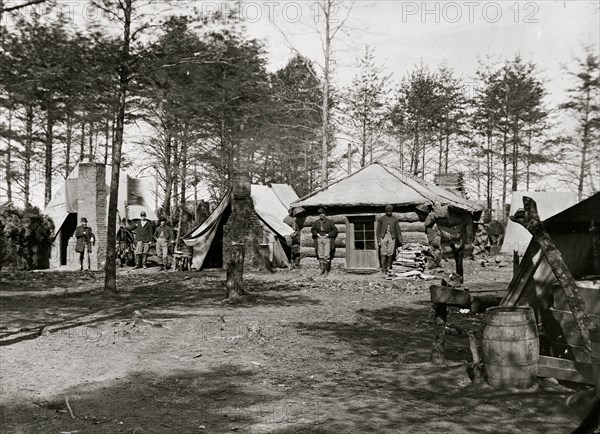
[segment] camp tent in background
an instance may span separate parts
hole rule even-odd
[[[540,359],[540,373],[559,379],[592,383],[591,354],[585,350],[582,338],[579,333],[564,294],[543,254],[539,250],[537,243],[529,242],[522,260],[508,288],[507,293],[501,302],[502,306],[533,306],[539,324],[541,324],[540,347],[541,353],[544,357]],[[545,220],[544,225],[576,282],[581,297],[585,305],[585,310],[592,320],[592,324],[600,324],[600,263],[598,234],[594,235],[589,231],[593,221],[596,226],[600,220],[600,192],[591,197]]]
[[[335,256],[345,258],[346,270],[363,271],[373,270],[379,267],[378,249],[375,233],[376,219],[384,213],[384,209],[387,204],[394,205],[394,215],[399,219],[404,243],[415,243],[426,245],[438,235],[432,228],[426,228],[424,222],[429,212],[429,208],[434,208],[447,221],[452,221],[450,226],[455,226],[459,223],[463,223],[473,231],[473,221],[479,220],[483,207],[443,188],[388,167],[378,162],[366,166],[346,177],[312,193],[293,203],[295,214],[301,213],[306,216],[301,233],[301,251],[303,256],[315,256],[310,228],[317,217],[318,209],[322,207],[327,208],[327,215],[336,225],[338,232]]]
[[[535,200],[538,208],[538,212],[542,221],[574,205],[578,202],[578,192],[513,192],[512,197],[510,211],[510,215],[514,215],[517,210],[523,207],[522,196],[528,196]],[[501,249],[501,253],[512,254],[515,250],[522,256],[531,240],[531,234],[524,228],[520,225],[509,220],[507,224],[505,233]]]
[[[83,182],[80,178],[80,164],[76,165],[69,175],[52,197],[43,212],[53,220],[55,227],[53,236],[54,240],[50,261],[50,268],[67,265],[77,265],[72,250],[75,242],[73,235],[81,217],[87,217],[89,221],[95,221],[95,215],[101,214],[105,216],[102,226],[104,229],[108,218],[109,184],[112,169],[101,164],[89,163],[84,163],[85,171]],[[135,179],[122,172],[119,184],[117,223],[122,218],[135,219],[139,218],[141,211],[146,211],[147,218],[156,221],[157,217],[154,211],[152,190],[149,185],[141,180]],[[104,205],[93,201],[86,201],[95,208],[93,209],[88,206],[85,210],[81,211],[81,195],[93,197],[98,192],[92,191],[97,184],[95,172],[96,168],[103,171],[105,176],[104,191],[106,201]],[[96,251],[100,248],[106,249],[98,242],[105,238],[105,233],[99,234],[97,225],[91,225],[93,230],[97,237]],[[103,210],[94,209],[103,206]]]
[[[272,184],[271,186],[257,185],[251,185],[250,192],[256,217],[260,220],[264,231],[262,243],[269,244],[270,261],[276,267],[285,267],[289,265],[289,248],[286,243],[285,237],[291,235],[293,229],[282,221],[288,214],[290,203],[298,198],[292,187],[286,184]],[[182,239],[186,245],[193,248],[192,264],[197,271],[203,268],[219,268],[223,267],[224,226],[230,217],[232,210],[233,193],[230,189],[217,207],[205,222]]]

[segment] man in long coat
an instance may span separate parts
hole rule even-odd
[[[134,229],[136,244],[137,244],[135,253],[136,255],[136,266],[133,268],[146,268],[146,260],[150,246],[154,239],[154,228],[152,223],[148,220],[146,220],[146,212],[142,211],[140,214],[140,220],[136,225]]]
[[[331,253],[335,246],[335,240],[338,234],[338,231],[334,223],[326,217],[325,210],[322,208],[318,209],[319,217],[313,224],[311,230],[313,241],[314,239],[316,253],[321,267],[321,274],[327,275],[331,269],[332,256]]]
[[[83,271],[83,267],[85,252],[88,251],[88,271],[90,268],[90,258],[91,248],[95,243],[95,238],[91,228],[87,226],[88,222],[86,217],[82,217],[80,226],[77,227],[75,231],[76,242],[75,251],[79,253],[80,266],[80,270]]]
[[[392,215],[393,207],[392,205],[386,205],[385,210],[386,214],[381,217],[377,220],[377,233],[376,231],[378,245],[380,246],[380,252],[382,271],[383,273],[387,273],[392,263],[392,257],[397,246],[402,246],[402,236],[398,219]]]

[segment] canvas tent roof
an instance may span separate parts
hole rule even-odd
[[[121,173],[119,184],[118,207],[118,218],[138,218],[141,211],[145,210],[149,219],[154,220],[158,218],[150,205],[152,196],[151,191],[148,185],[142,181],[130,177],[126,174]],[[43,212],[54,220],[55,228],[53,236],[55,237],[62,226],[69,213],[78,213],[78,185],[77,181],[79,174],[79,164],[72,171],[53,196]],[[106,167],[106,179],[110,181],[111,167]],[[109,187],[107,184],[107,199],[109,194]]]
[[[337,206],[341,207],[362,206],[384,206],[388,204],[399,206],[426,204],[430,205],[435,202],[473,213],[482,211],[481,206],[433,184],[387,167],[377,161],[344,178],[310,194],[293,203],[292,207],[302,207]]]
[[[288,208],[285,204],[276,193],[275,189],[271,187],[260,185],[251,185],[251,195],[256,213],[262,222],[273,232],[282,237],[289,236],[293,232],[292,228],[283,222],[284,218],[288,215]],[[230,203],[233,196],[229,190],[223,199],[207,220],[183,239],[184,243],[188,246],[194,247],[193,257],[192,261],[195,268],[200,270],[210,248],[223,215],[227,207]],[[298,197],[290,186],[283,184],[276,184],[285,201],[294,196]]]
[[[298,195],[296,193],[290,185],[286,184],[271,184],[271,190],[287,210],[290,206],[290,204],[299,199]]]
[[[523,196],[528,196],[535,200],[541,220],[545,220],[566,209],[574,205],[578,202],[578,197],[577,193],[571,192],[513,192],[512,197],[510,211],[510,215],[514,215],[517,210],[523,207]],[[506,253],[511,253],[516,250],[523,255],[531,239],[531,234],[524,228],[518,224],[509,220],[507,225],[503,242],[501,252]]]

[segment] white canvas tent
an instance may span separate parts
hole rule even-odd
[[[512,197],[510,211],[510,215],[514,215],[517,210],[523,207],[523,196],[528,196],[535,200],[540,218],[543,221],[578,203],[578,194],[575,192],[513,192]],[[516,250],[520,255],[524,254],[531,240],[531,234],[524,228],[520,225],[509,220],[506,229],[504,238],[501,249],[502,253],[512,254]]]
[[[285,184],[274,184],[270,187],[262,185],[251,185],[251,194],[256,214],[260,220],[269,239],[270,251],[270,257],[274,266],[288,266],[288,260],[282,245],[283,240],[292,233],[292,228],[282,221],[288,214],[288,210],[291,202],[299,198],[291,187]],[[231,203],[233,196],[230,190],[205,222],[182,239],[186,245],[193,248],[192,264],[197,271],[204,267],[205,261],[216,241],[217,235],[229,216]],[[214,253],[222,255],[222,251]]]
[[[126,218],[130,219],[137,218],[142,210],[146,211],[148,219],[156,221],[157,217],[151,205],[152,201],[152,195],[150,187],[142,181],[130,177],[126,174],[122,173],[120,177],[118,201],[118,222],[122,218]],[[57,236],[69,214],[78,213],[78,186],[77,181],[79,174],[79,164],[75,167],[61,186],[52,197],[43,212],[51,218],[55,225],[53,237]],[[106,179],[110,181],[111,167],[106,167]],[[107,185],[106,190],[108,204],[109,186]]]

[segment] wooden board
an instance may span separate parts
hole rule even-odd
[[[446,286],[436,285],[430,285],[430,294],[431,302],[435,304],[444,303],[449,305],[462,306],[468,306],[470,303],[470,296],[469,292],[459,288],[454,288]]]
[[[543,377],[552,377],[561,380],[590,384],[594,384],[592,365],[586,363],[574,362],[569,360],[546,356],[539,356],[538,369],[538,376]]]
[[[544,317],[544,324],[551,341],[562,342],[572,345],[580,346],[584,346],[583,339],[578,328],[577,327],[573,315],[571,311],[567,311],[549,308]],[[592,324],[600,324],[600,316],[596,315],[590,315],[590,317]]]
[[[590,285],[586,285],[586,282],[577,281],[577,287],[579,294],[585,305],[585,311],[590,315],[600,315],[600,283],[594,285],[592,281]],[[559,285],[553,286],[554,306],[555,309],[563,311],[571,311],[566,301],[564,292]]]
[[[544,355],[546,355],[562,359],[570,360],[583,363],[592,363],[592,356],[590,352],[583,346],[571,345],[565,343],[557,342],[551,342],[547,344],[549,347],[548,351],[552,351],[547,354],[545,352]]]

